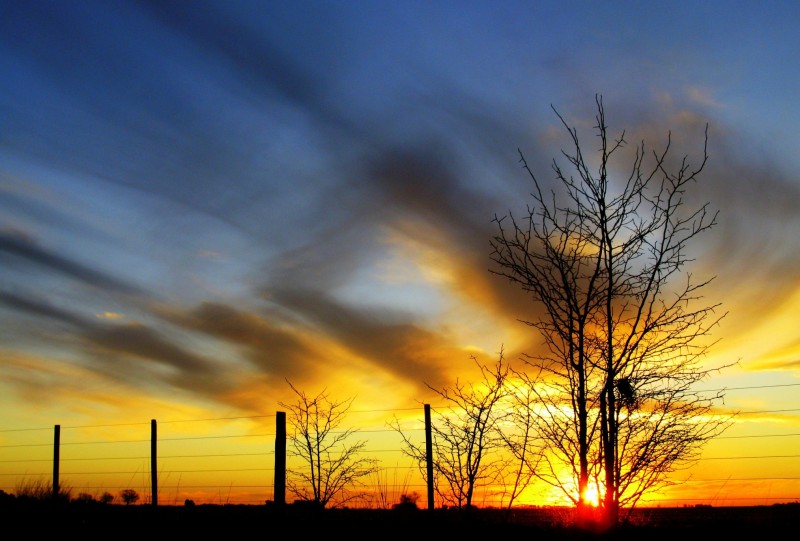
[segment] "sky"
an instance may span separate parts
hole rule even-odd
[[[602,95],[609,131],[656,150],[671,137],[673,153],[697,164],[707,123],[709,159],[692,196],[720,211],[717,225],[693,245],[695,276],[715,277],[703,294],[726,311],[706,366],[735,365],[708,383],[709,388],[731,388],[726,405],[747,412],[797,409],[800,344],[796,321],[800,297],[800,137],[800,71],[796,66],[800,10],[794,2],[387,1],[0,1],[0,404],[3,430],[116,421],[270,415],[293,396],[287,381],[311,394],[326,389],[366,411],[396,411],[432,400],[432,391],[475,372],[472,359],[513,358],[540,347],[541,339],[521,322],[536,312],[528,296],[491,272],[490,247],[495,215],[524,212],[531,184],[519,161],[521,153],[542,182],[553,181],[551,164],[570,143],[556,110],[592,149],[596,95]],[[773,414],[737,425],[742,434],[797,433],[798,416]],[[778,454],[796,452],[797,439],[754,441]],[[796,460],[771,467],[800,477]],[[785,490],[796,500],[800,492],[796,483]]]

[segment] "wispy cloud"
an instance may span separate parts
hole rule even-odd
[[[28,238],[21,235],[8,234],[0,232],[0,253],[14,257],[6,264],[12,264],[16,261],[21,261],[23,265],[31,265],[46,271],[73,279],[85,285],[95,287],[113,292],[132,294],[141,293],[138,288],[103,272],[42,247]]]

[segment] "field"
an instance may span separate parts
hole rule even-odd
[[[649,541],[667,539],[676,541],[751,538],[759,536],[775,537],[796,531],[800,523],[800,504],[758,507],[727,507],[665,508],[636,510],[628,523],[611,531],[599,532],[575,527],[570,509],[515,509],[511,514],[499,509],[475,509],[469,514],[453,510],[374,510],[336,509],[314,510],[288,506],[282,509],[265,506],[200,505],[195,507],[131,505],[73,504],[57,506],[35,502],[0,505],[0,519],[8,531],[40,535],[61,535],[83,539],[107,539],[146,536],[177,536],[184,539],[213,539],[257,536],[266,538],[281,537],[332,539],[375,539],[382,535],[392,538],[451,539],[455,537],[470,539],[519,536],[540,540],[616,539]]]

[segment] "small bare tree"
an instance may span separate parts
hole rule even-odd
[[[312,397],[297,388],[287,380],[288,384],[298,397],[294,404],[280,403],[288,411],[287,420],[292,430],[290,437],[291,445],[289,454],[298,458],[306,465],[304,470],[287,470],[287,487],[299,500],[313,503],[323,508],[329,505],[342,505],[363,495],[349,491],[351,487],[361,484],[363,478],[374,474],[377,470],[376,461],[359,457],[359,453],[364,449],[366,442],[353,440],[356,429],[338,430],[354,400],[332,401],[325,390]]]
[[[509,372],[501,351],[497,362],[492,366],[481,363],[475,357],[471,358],[479,367],[482,378],[477,384],[466,384],[456,379],[454,386],[437,389],[427,385],[450,407],[433,410],[435,419],[431,425],[433,455],[432,460],[435,479],[433,484],[435,492],[444,503],[459,509],[469,510],[472,506],[476,488],[490,485],[499,480],[508,464],[508,458],[498,452],[505,447],[500,432],[501,414],[497,407],[507,396],[506,382]],[[423,477],[427,478],[425,446],[411,440],[402,430],[398,422],[393,425],[403,439],[404,453],[419,463]]]

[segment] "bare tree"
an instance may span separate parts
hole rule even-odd
[[[342,505],[362,495],[349,491],[352,487],[361,484],[362,478],[372,475],[377,471],[375,461],[360,457],[359,453],[364,449],[366,442],[353,440],[356,429],[338,430],[354,400],[332,401],[325,389],[316,396],[310,397],[287,380],[288,384],[298,397],[295,404],[279,403],[288,410],[287,420],[292,429],[290,455],[297,457],[302,461],[306,468],[302,470],[288,470],[287,487],[299,500],[311,502],[324,508],[330,504]]]
[[[490,485],[499,480],[508,463],[508,459],[495,451],[505,448],[500,432],[501,414],[497,407],[507,396],[506,379],[509,374],[509,366],[505,363],[502,350],[495,364],[491,366],[481,363],[476,357],[471,358],[479,368],[482,378],[478,383],[467,384],[457,380],[452,387],[438,389],[427,385],[449,406],[433,409],[434,417],[431,422],[434,480],[434,490],[444,503],[459,509],[469,510],[472,506],[476,488]],[[395,426],[402,436],[405,454],[416,460],[424,477],[427,481],[425,446],[411,440],[402,430],[398,422]]]
[[[693,260],[686,254],[689,243],[716,225],[717,213],[710,210],[708,203],[689,209],[684,194],[696,182],[707,161],[708,126],[700,164],[692,168],[686,156],[674,164],[670,156],[671,136],[662,151],[648,153],[643,142],[629,155],[631,161],[621,178],[614,177],[612,160],[626,148],[625,133],[609,141],[602,98],[598,95],[595,131],[600,143],[594,169],[585,156],[575,128],[571,128],[554,108],[572,143],[572,152],[561,151],[571,168],[565,172],[556,160],[552,161],[559,191],[545,192],[520,151],[522,165],[533,183],[532,200],[522,221],[510,214],[495,218],[498,231],[491,242],[495,273],[522,287],[544,309],[541,318],[526,323],[540,331],[546,346],[544,353],[526,356],[529,364],[545,376],[532,381],[541,406],[542,434],[553,451],[539,477],[564,490],[580,509],[587,505],[592,484],[600,495],[604,519],[615,525],[623,508],[632,509],[645,493],[666,486],[670,472],[694,459],[700,446],[726,429],[728,418],[710,415],[721,394],[699,395],[692,387],[712,374],[700,361],[714,343],[708,336],[724,315],[717,315],[720,304],[704,304],[701,291],[711,280],[696,281],[685,267]],[[572,478],[564,479],[564,465]]]
[[[540,418],[536,410],[538,403],[534,385],[529,384],[528,374],[518,374],[512,370],[511,377],[505,378],[508,386],[509,408],[503,417],[505,426],[499,433],[509,452],[514,458],[504,473],[504,481],[501,485],[506,488],[508,497],[506,509],[509,514],[515,502],[525,489],[529,487],[539,469],[545,450],[545,440],[540,436],[539,423]]]

